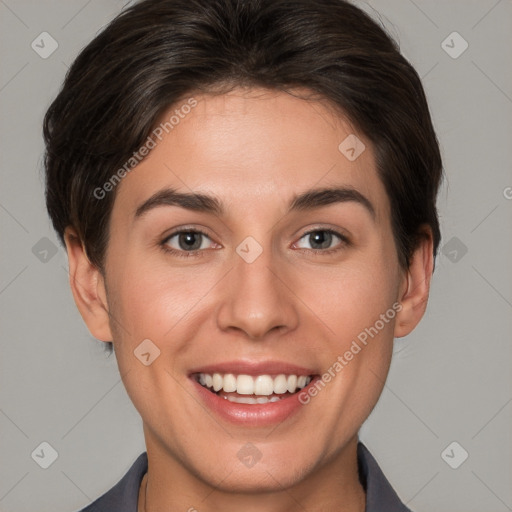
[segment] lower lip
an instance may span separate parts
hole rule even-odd
[[[282,422],[289,417],[295,414],[304,406],[299,400],[299,394],[307,392],[309,387],[315,383],[318,377],[314,377],[308,385],[300,391],[292,395],[275,402],[270,402],[263,404],[242,404],[233,402],[221,397],[205,388],[194,379],[190,379],[205,405],[220,417],[232,423],[245,426],[267,426]]]

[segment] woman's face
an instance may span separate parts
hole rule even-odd
[[[240,490],[272,489],[293,485],[339,457],[348,446],[354,446],[357,433],[379,398],[389,368],[398,304],[407,279],[398,262],[390,221],[390,203],[377,172],[371,144],[324,104],[302,100],[282,92],[238,89],[220,96],[196,95],[193,109],[175,105],[162,119],[167,121],[176,110],[180,114],[147,158],[124,178],[118,188],[111,218],[109,246],[106,257],[106,293],[115,352],[126,389],[143,419],[147,448],[213,486]],[[196,194],[212,198],[208,200],[193,198]]]

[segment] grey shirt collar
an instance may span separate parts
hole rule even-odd
[[[359,441],[357,447],[359,478],[366,492],[366,507],[365,512],[412,512],[400,500],[381,470],[374,458],[363,443]],[[137,512],[139,490],[142,479],[148,468],[147,452],[143,452],[135,461],[123,478],[111,489],[88,506],[78,512]]]

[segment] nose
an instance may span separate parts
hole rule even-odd
[[[279,270],[272,260],[271,249],[265,249],[257,259],[249,263],[236,253],[233,256],[234,267],[229,274],[229,281],[223,289],[220,306],[217,313],[217,322],[220,329],[224,331],[243,332],[247,338],[254,341],[266,339],[270,332],[285,332],[295,329],[298,323],[298,316],[293,294],[289,281],[291,277],[282,266]]]

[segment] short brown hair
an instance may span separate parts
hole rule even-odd
[[[70,225],[76,229],[93,264],[103,270],[110,217],[116,190],[99,199],[95,193],[144,142],[165,110],[191,92],[226,91],[237,86],[254,86],[287,91],[296,88],[305,88],[339,108],[354,126],[369,138],[374,146],[377,168],[390,200],[393,232],[401,265],[407,268],[424,224],[432,229],[435,255],[441,238],[435,200],[442,175],[442,162],[424,91],[419,76],[389,35],[366,12],[343,0],[145,0],[121,13],[80,53],[69,70],[61,90],[46,113],[44,124],[47,209],[61,241],[66,227]]]

